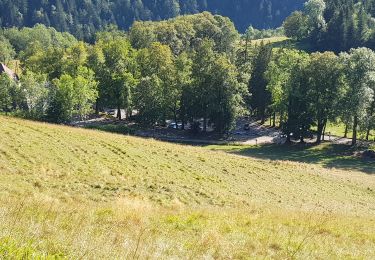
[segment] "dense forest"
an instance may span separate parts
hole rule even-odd
[[[375,0],[314,0],[305,4],[304,11],[296,11],[284,21],[284,26],[287,35],[296,39],[306,41],[313,45],[315,49],[320,51],[329,50],[337,52],[344,51],[361,46],[365,46],[374,49],[375,47]]]
[[[53,0],[49,1],[41,0],[0,0],[0,26],[5,27],[10,27],[14,26],[19,27],[31,27],[38,23],[53,27],[60,31],[66,31],[71,33],[80,39],[91,39],[95,32],[104,28],[110,24],[115,24],[121,29],[127,29],[132,25],[134,21],[143,20],[162,20],[175,17],[182,14],[193,14],[204,11],[229,17],[233,20],[238,30],[244,32],[250,24],[257,28],[271,28],[280,26],[283,20],[293,11],[301,8],[304,0],[87,0],[83,1],[73,0]]]

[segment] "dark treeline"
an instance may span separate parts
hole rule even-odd
[[[336,53],[363,46],[375,49],[375,25],[374,21],[375,13],[375,0],[310,0],[305,4],[304,12],[297,11],[287,18],[284,24],[287,35],[296,39],[308,41],[315,49],[320,51],[329,50],[336,52]]]
[[[79,41],[69,33],[59,33],[54,29],[39,25],[33,28],[0,30],[0,59],[17,71],[21,81],[16,82],[3,73],[0,78],[0,111],[36,119],[60,123],[82,119],[105,108],[125,109],[127,116],[146,126],[163,125],[169,119],[194,126],[196,122],[203,122],[203,130],[210,126],[219,133],[224,133],[231,129],[240,115],[251,114],[264,122],[268,117],[287,134],[289,142],[293,137],[303,142],[314,129],[319,143],[328,122],[341,122],[354,132],[353,144],[356,143],[357,134],[362,133],[367,139],[375,126],[375,53],[369,48],[356,48],[338,55],[333,52],[311,53],[284,47],[274,48],[270,45],[244,44],[231,21],[227,18],[205,12],[201,14],[179,17],[172,20],[160,22],[138,22],[126,33],[111,27],[97,33],[93,44]],[[319,14],[314,22],[321,21]],[[320,0],[309,0],[310,4]]]
[[[38,23],[53,27],[62,32],[70,32],[79,39],[92,39],[96,32],[111,24],[115,24],[121,29],[127,29],[132,25],[134,21],[162,20],[175,17],[184,14],[194,14],[200,12],[207,11],[229,17],[234,21],[238,30],[243,31],[251,24],[258,28],[271,28],[280,26],[283,20],[293,11],[302,7],[304,0],[190,0],[114,0],[110,1],[106,0],[87,0],[83,1],[73,0],[52,0],[48,1],[40,0],[0,0],[0,26],[5,27],[31,27]]]

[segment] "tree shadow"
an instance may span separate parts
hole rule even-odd
[[[226,150],[228,152],[260,159],[279,160],[291,161],[315,164],[321,165],[327,168],[333,168],[349,170],[355,170],[370,174],[375,174],[375,160],[366,159],[355,155],[357,150],[350,146],[343,144],[337,144],[326,143],[316,146],[310,144],[276,145],[272,144],[259,146],[244,147],[242,148],[239,146],[232,149]]]

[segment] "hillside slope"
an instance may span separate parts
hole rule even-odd
[[[217,258],[240,257],[291,257],[295,256],[336,257],[346,256],[368,258],[375,257],[375,176],[361,173],[326,169],[317,166],[287,162],[257,160],[203,149],[93,131],[39,123],[4,117],[0,117],[0,228],[0,256],[17,256],[31,253],[37,256],[55,255],[71,257],[146,257],[180,257],[188,254],[192,257],[212,256]]]
[[[374,198],[367,188],[375,189],[375,179],[371,176],[350,172],[330,171],[309,165],[266,161],[248,159],[223,153],[207,151],[200,148],[176,145],[141,139],[97,132],[5,118],[1,118],[2,123],[0,129],[1,134],[0,157],[3,184],[7,179],[12,184],[1,192],[15,192],[16,184],[23,185],[22,189],[24,193],[33,192],[36,183],[40,183],[42,189],[53,192],[56,197],[68,192],[73,197],[85,196],[97,200],[108,200],[114,197],[130,195],[149,199],[164,204],[176,199],[185,204],[196,205],[219,205],[236,206],[240,203],[249,204],[257,202],[262,204],[280,202],[282,207],[307,208],[315,208],[319,201],[321,208],[334,209],[346,212],[349,208],[353,214],[370,209],[369,213],[375,213],[375,206],[371,204]]]

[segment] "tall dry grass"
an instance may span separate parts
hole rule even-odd
[[[178,203],[167,208],[155,205],[151,202],[123,197],[111,203],[68,203],[45,197],[20,199],[12,199],[2,200],[0,210],[0,258],[5,259],[61,258],[76,259],[242,259],[252,258],[297,259],[317,258],[324,259],[337,259],[350,258],[373,259],[375,255],[375,231],[374,218],[350,218],[330,213],[321,213],[294,211],[283,211],[253,206],[222,209],[214,208],[197,208],[185,207]]]

